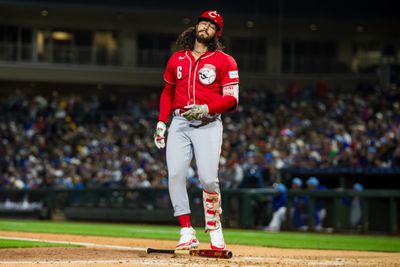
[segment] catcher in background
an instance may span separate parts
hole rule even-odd
[[[176,249],[186,249],[197,248],[199,244],[195,231],[191,225],[190,217],[191,211],[189,205],[186,183],[187,174],[193,156],[195,156],[199,179],[203,192],[203,205],[205,217],[205,231],[210,233],[211,249],[218,250],[224,250],[226,246],[223,235],[220,217],[221,211],[221,197],[218,178],[218,168],[221,150],[223,128],[220,114],[227,111],[235,111],[238,105],[239,79],[237,64],[232,57],[222,52],[223,47],[219,40],[222,33],[223,20],[220,14],[216,11],[209,10],[202,13],[198,18],[196,25],[185,30],[177,39],[177,44],[182,50],[174,53],[168,61],[164,74],[165,85],[161,95],[159,116],[154,137],[155,146],[160,149],[166,147],[166,156],[169,182],[168,186],[171,200],[174,210],[174,214],[178,219],[181,225],[180,236]],[[168,130],[168,138],[165,144],[165,135],[170,114],[174,115]]]

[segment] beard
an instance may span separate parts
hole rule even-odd
[[[199,33],[196,29],[196,38],[197,42],[207,45],[207,44],[211,43],[214,36],[209,36],[206,31],[201,31],[205,33],[204,35],[200,35],[200,31]]]

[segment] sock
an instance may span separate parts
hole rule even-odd
[[[180,215],[179,214],[178,219],[182,228],[185,227],[191,227],[190,216],[189,214],[183,214],[185,215]]]

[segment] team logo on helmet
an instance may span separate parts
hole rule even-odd
[[[202,83],[206,85],[212,84],[215,81],[216,77],[216,67],[210,64],[205,64],[201,70],[200,68],[199,74],[199,78]]]
[[[209,16],[213,18],[216,18],[217,16],[217,12],[216,11],[212,11],[208,13]]]

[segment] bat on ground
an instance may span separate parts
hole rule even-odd
[[[213,258],[229,259],[232,258],[233,254],[231,251],[227,250],[221,250],[201,249],[197,249],[195,250],[189,250],[189,255],[194,256],[204,257]],[[147,254],[155,253],[172,254],[177,254],[178,251],[176,250],[165,249],[147,248]],[[180,253],[184,253],[186,251],[179,250]]]

